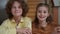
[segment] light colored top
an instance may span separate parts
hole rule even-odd
[[[30,18],[26,17],[22,17],[20,22],[19,23],[17,27],[17,24],[16,24],[14,19],[10,20],[10,19],[5,20],[0,27],[0,34],[16,34],[16,27],[19,28],[25,28],[26,27],[32,29],[32,25],[31,27],[32,23],[31,25],[32,20]]]

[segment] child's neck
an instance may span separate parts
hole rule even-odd
[[[21,18],[22,17],[14,17],[15,22],[18,24],[20,22]]]
[[[39,21],[40,26],[42,27],[46,27],[47,26],[47,22],[45,21]]]

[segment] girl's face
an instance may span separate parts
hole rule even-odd
[[[40,7],[38,7],[37,12],[37,17],[39,20],[40,21],[46,21],[46,20],[49,15],[48,11],[48,7],[42,6]]]
[[[15,1],[12,6],[11,11],[13,15],[13,16],[18,17],[16,16],[21,16],[22,14],[22,8],[20,3],[16,1]]]

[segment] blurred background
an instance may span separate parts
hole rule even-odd
[[[0,25],[7,17],[7,15],[5,11],[5,6],[7,2],[7,0],[0,0]]]

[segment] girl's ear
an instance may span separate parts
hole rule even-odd
[[[50,15],[50,13],[48,13],[48,18]]]

